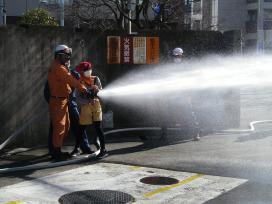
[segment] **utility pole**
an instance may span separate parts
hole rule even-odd
[[[244,40],[244,36],[243,27],[240,31],[240,53],[243,54],[243,50]]]
[[[3,13],[4,5],[4,1],[2,0],[0,0],[0,19],[1,17],[0,21],[0,25],[1,25],[5,24],[3,23],[4,11]]]
[[[29,12],[28,11],[28,0],[25,0],[25,13]]]
[[[132,11],[134,11],[136,6],[136,3],[137,5],[139,1],[137,0],[127,0],[128,18],[129,16],[128,25],[128,33],[129,35],[134,34],[136,33],[132,33],[132,31],[131,20],[130,20],[132,17]]]
[[[131,20],[130,21],[129,19],[128,32],[130,35],[132,33],[131,28]],[[131,10],[129,10],[129,18],[131,19],[132,15],[131,14]]]
[[[132,14],[132,0],[128,0],[127,2],[128,16],[129,17],[128,22],[128,34],[131,35],[131,20],[130,20],[132,16],[131,12]]]
[[[64,0],[60,0],[59,2],[60,8],[60,26],[62,26],[63,28],[64,24]]]
[[[263,53],[264,51],[264,26],[263,5],[263,0],[258,0],[258,12],[257,29],[257,52],[259,53]]]
[[[6,4],[5,0],[0,0],[0,25],[4,25],[5,27],[6,23],[6,6],[5,2]]]

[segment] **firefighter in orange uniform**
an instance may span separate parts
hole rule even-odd
[[[71,91],[71,87],[75,88],[81,92],[86,92],[87,90],[85,86],[83,85],[70,74],[68,69],[72,52],[72,49],[65,45],[58,45],[55,50],[55,59],[52,65],[49,70],[48,75],[48,80],[50,92],[49,111],[52,124],[53,128],[53,146],[54,148],[52,157],[54,161],[59,161],[63,160],[67,158],[69,154],[62,153],[61,150],[63,143],[64,138],[67,136],[69,129],[70,125],[68,107],[68,98]]]

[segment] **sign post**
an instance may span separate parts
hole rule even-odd
[[[0,25],[6,25],[6,9],[5,0],[0,0]]]

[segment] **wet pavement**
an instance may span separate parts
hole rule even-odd
[[[159,170],[165,170],[196,174],[200,174],[225,178],[232,178],[238,181],[245,181],[230,189],[223,185],[221,189],[220,193],[202,200],[197,200],[198,194],[193,193],[187,198],[183,196],[178,197],[186,202],[191,199],[191,203],[268,203],[272,200],[270,191],[272,178],[271,174],[272,170],[271,146],[272,148],[271,124],[262,125],[256,127],[256,132],[252,133],[234,134],[228,134],[216,133],[203,136],[200,141],[195,141],[183,135],[175,134],[169,134],[168,140],[159,140],[158,134],[145,132],[132,135],[124,133],[107,137],[107,146],[110,156],[101,160],[90,160],[74,164],[50,168],[1,174],[0,183],[0,187],[6,187],[8,190],[10,185],[19,183],[25,181],[30,181],[43,178],[47,176],[56,176],[60,173],[79,168],[91,168],[97,165],[105,165],[109,164],[137,166],[143,168],[153,168]],[[2,157],[0,163],[2,169],[11,165],[28,164],[38,163],[41,161],[48,162],[47,152],[46,148],[34,148]],[[139,203],[143,203],[139,197],[137,188],[131,187],[130,194],[136,196]],[[201,189],[205,191],[201,185],[198,186],[192,181],[193,187],[188,186],[182,187],[197,190],[191,192],[197,192]],[[163,195],[162,201],[168,200],[173,198],[171,193]],[[137,177],[132,183],[137,186],[137,184],[144,175]],[[111,189],[113,184],[109,183],[107,188],[103,187],[103,189]],[[71,151],[73,146],[66,146],[65,149]],[[138,139],[145,134],[147,140]],[[105,179],[103,175],[100,178],[99,174],[97,180]],[[107,167],[107,171],[111,172],[111,167]],[[77,186],[77,179],[72,183]],[[124,191],[123,186],[118,189]],[[146,201],[148,204],[148,201],[152,203],[152,199]],[[107,180],[103,181],[107,185]],[[62,183],[58,183],[60,188]],[[166,173],[165,176],[171,176]]]
[[[6,173],[0,173],[0,192],[4,189],[13,195],[13,185],[21,187],[23,193],[26,189],[22,186],[26,180],[35,191],[35,183],[37,179],[45,181],[47,177],[57,177],[68,171],[81,172],[82,167],[87,172],[99,171],[102,164],[104,175],[97,174],[97,178],[89,177],[88,182],[97,179],[96,183],[104,183],[98,187],[90,185],[83,190],[114,190],[128,193],[134,197],[136,203],[157,203],[161,202],[176,203],[206,203],[210,204],[249,203],[271,203],[272,199],[271,192],[272,174],[272,123],[257,124],[254,132],[235,133],[235,134],[219,132],[202,136],[200,141],[193,141],[190,136],[177,132],[170,131],[169,137],[164,140],[159,139],[160,132],[152,131],[139,132],[132,134],[124,133],[117,133],[107,136],[107,146],[110,156],[101,160],[92,159],[56,167]],[[270,99],[272,95],[269,90],[242,90],[241,95],[241,122],[240,129],[247,129],[250,121],[269,120],[272,112]],[[46,147],[36,147],[31,149],[6,150],[0,157],[0,169],[44,163],[51,164]],[[167,190],[164,195],[158,195],[157,200],[153,198],[147,199],[143,196],[149,192],[165,191],[161,189],[147,189],[143,192],[137,188],[141,179],[154,171],[159,172],[165,171],[163,176],[176,178],[171,172],[177,172],[183,179],[179,178],[179,186],[168,185],[164,186]],[[211,182],[218,186],[221,179],[230,179],[237,184],[229,188],[225,183],[218,188],[209,186],[203,187],[201,179],[191,180],[185,184],[181,182],[195,175],[203,175],[212,177]],[[138,170],[138,169],[151,168],[143,172],[139,171],[138,176],[131,180],[130,186],[126,186],[126,182],[131,175],[123,177],[124,183],[118,183],[118,188],[113,188],[117,181],[113,179],[117,174],[112,169],[119,169],[118,178],[127,172],[126,168]],[[82,184],[74,179],[70,190],[64,192],[68,193],[84,189],[75,187]],[[3,198],[0,193],[0,198],[3,202],[14,201],[16,196]],[[58,182],[53,184],[62,189],[65,183]],[[73,145],[66,145],[64,150],[71,151]],[[50,203],[57,203],[61,193]],[[111,177],[106,179],[105,174],[112,176],[112,182],[108,182]],[[17,195],[20,202],[24,203],[18,192]],[[201,196],[201,192],[205,194],[205,198]],[[180,193],[175,192],[176,186]],[[65,178],[63,182],[69,182]],[[215,191],[208,190],[213,188]],[[216,182],[212,179],[216,178]],[[173,189],[173,193],[169,192]]]

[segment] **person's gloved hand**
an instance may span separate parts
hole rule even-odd
[[[91,88],[95,93],[98,93],[99,91],[99,87],[96,85],[92,85]]]
[[[78,80],[79,78],[80,80],[80,75],[76,70],[72,70],[70,71],[72,75],[73,76]]]
[[[84,93],[87,98],[89,99],[93,99],[95,96],[95,92],[91,89],[86,89],[85,93]]]

